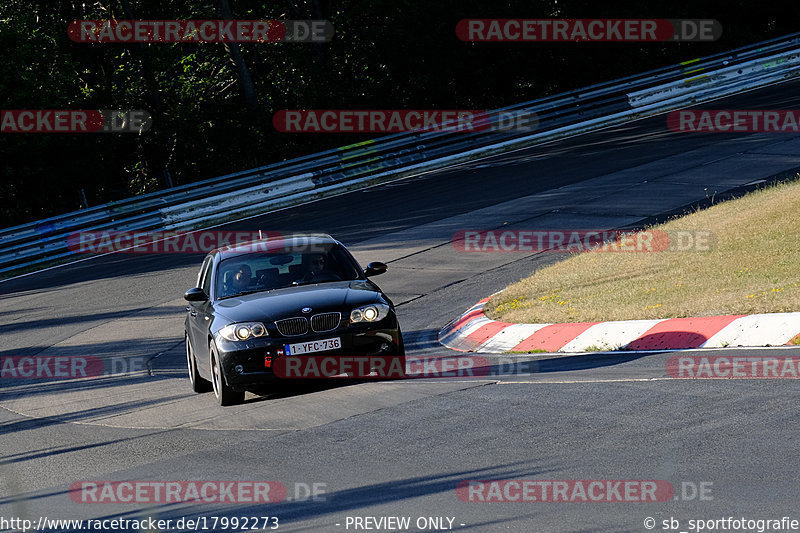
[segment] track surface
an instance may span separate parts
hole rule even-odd
[[[35,382],[3,379],[0,398],[3,451],[0,461],[0,516],[64,518],[278,515],[283,531],[346,531],[347,516],[412,516],[451,517],[453,528],[477,531],[646,531],[642,520],[676,518],[685,529],[690,518],[791,516],[800,498],[797,463],[790,457],[797,439],[796,380],[670,380],[664,368],[670,353],[512,356],[487,356],[495,374],[484,378],[341,384],[250,394],[246,404],[221,410],[210,395],[191,395],[183,369],[183,291],[194,285],[199,256],[136,256],[116,254],[0,283],[0,356],[92,355],[134,371],[90,380]],[[387,260],[390,272],[375,279],[397,303],[409,353],[420,356],[449,354],[434,341],[439,329],[476,301],[560,258],[557,254],[467,254],[456,252],[449,240],[457,230],[503,227],[537,229],[622,228],[800,165],[800,139],[789,135],[677,134],[666,131],[664,116],[397,182],[233,224],[226,229],[328,232],[346,243],[362,262]],[[88,504],[71,501],[69,485],[80,480],[277,480],[294,496],[296,485],[325,484],[321,501],[285,501],[271,505],[203,504]],[[454,489],[461,480],[506,478],[550,480],[610,479],[667,480],[676,488],[677,499],[656,503],[470,503],[459,500]],[[707,107],[791,109],[800,105],[800,83],[791,83],[713,103]],[[702,501],[692,490],[702,483],[711,488]],[[751,355],[763,352],[739,350],[702,353]],[[800,356],[800,349],[786,348],[778,354]]]

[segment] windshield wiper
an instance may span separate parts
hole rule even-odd
[[[225,297],[219,298],[221,299],[225,299],[246,295],[261,292],[267,292],[275,289],[269,288],[271,289],[257,289],[239,292],[234,294],[223,296]]]

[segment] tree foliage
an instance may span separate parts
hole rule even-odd
[[[405,0],[287,0],[267,3],[263,0],[6,0],[0,7],[0,41],[5,57],[0,85],[3,109],[146,109],[155,117],[152,129],[144,134],[0,134],[0,226],[9,226],[80,208],[83,190],[90,206],[170,186],[187,183],[370,138],[364,135],[281,134],[272,129],[271,116],[280,109],[448,108],[491,109],[694,58],[795,31],[800,8],[796,2],[781,1],[757,6],[747,0],[694,0],[622,2],[598,2],[594,0],[443,0],[432,2]],[[70,21],[84,19],[221,19],[226,3],[236,19],[328,19],[337,31],[332,42],[324,44],[276,43],[262,44],[92,44],[71,42],[65,31]],[[457,21],[467,18],[592,18],[715,18],[724,25],[724,37],[716,43],[464,43],[454,35]]]

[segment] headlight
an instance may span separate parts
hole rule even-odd
[[[390,309],[388,305],[379,303],[376,303],[354,309],[351,311],[350,318],[350,323],[365,322],[374,322],[379,321],[387,317]]]
[[[252,323],[241,323],[231,324],[224,327],[219,331],[219,335],[230,341],[242,341],[250,339],[252,337],[257,337],[268,336],[265,326],[259,322]]]

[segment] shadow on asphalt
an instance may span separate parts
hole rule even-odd
[[[245,404],[288,398],[310,394],[318,392],[350,386],[357,385],[360,381],[352,379],[334,379],[330,380],[297,381],[293,380],[289,381],[279,381],[264,387],[256,388],[247,391],[256,396],[255,398],[249,398],[245,400]]]
[[[529,373],[546,373],[575,371],[612,366],[627,363],[642,358],[659,355],[666,352],[657,352],[643,353],[639,352],[627,354],[623,353],[607,353],[599,352],[595,354],[585,354],[557,356],[546,359],[538,359],[527,362],[515,363],[514,366]]]
[[[88,417],[96,417],[106,415],[118,415],[135,411],[152,406],[181,399],[186,395],[176,395],[157,399],[131,401],[76,411],[70,413],[17,420],[0,424],[0,433],[4,434],[67,423],[84,419]]]
[[[186,502],[177,507],[175,503],[151,505],[145,510],[138,509],[96,517],[100,520],[117,518],[138,519],[149,516],[176,521],[181,518],[193,518],[197,516],[256,517],[277,516],[282,524],[290,525],[294,522],[318,519],[331,515],[331,525],[342,518],[338,515],[342,513],[358,514],[359,509],[385,504],[393,504],[416,500],[436,494],[451,494],[453,502],[457,502],[456,489],[460,482],[470,480],[509,479],[531,479],[558,472],[561,468],[553,465],[536,465],[529,461],[518,461],[509,464],[462,470],[445,474],[411,477],[380,483],[366,484],[353,488],[327,492],[316,501],[309,497],[305,499],[295,498],[297,485],[286,484],[287,498],[277,502],[242,505],[232,504],[206,504],[199,508],[196,501]],[[25,493],[0,498],[0,505],[5,505],[39,500],[59,496],[63,499],[70,498],[70,488],[37,493]],[[498,519],[468,524],[457,529],[471,529],[485,532],[488,525],[501,524],[507,520]],[[514,513],[513,520],[529,518],[536,514],[521,515]],[[307,480],[304,484],[309,485],[320,480]],[[444,509],[442,513],[452,515],[451,511]],[[254,473],[255,479],[262,474]],[[302,530],[295,527],[294,531]]]

